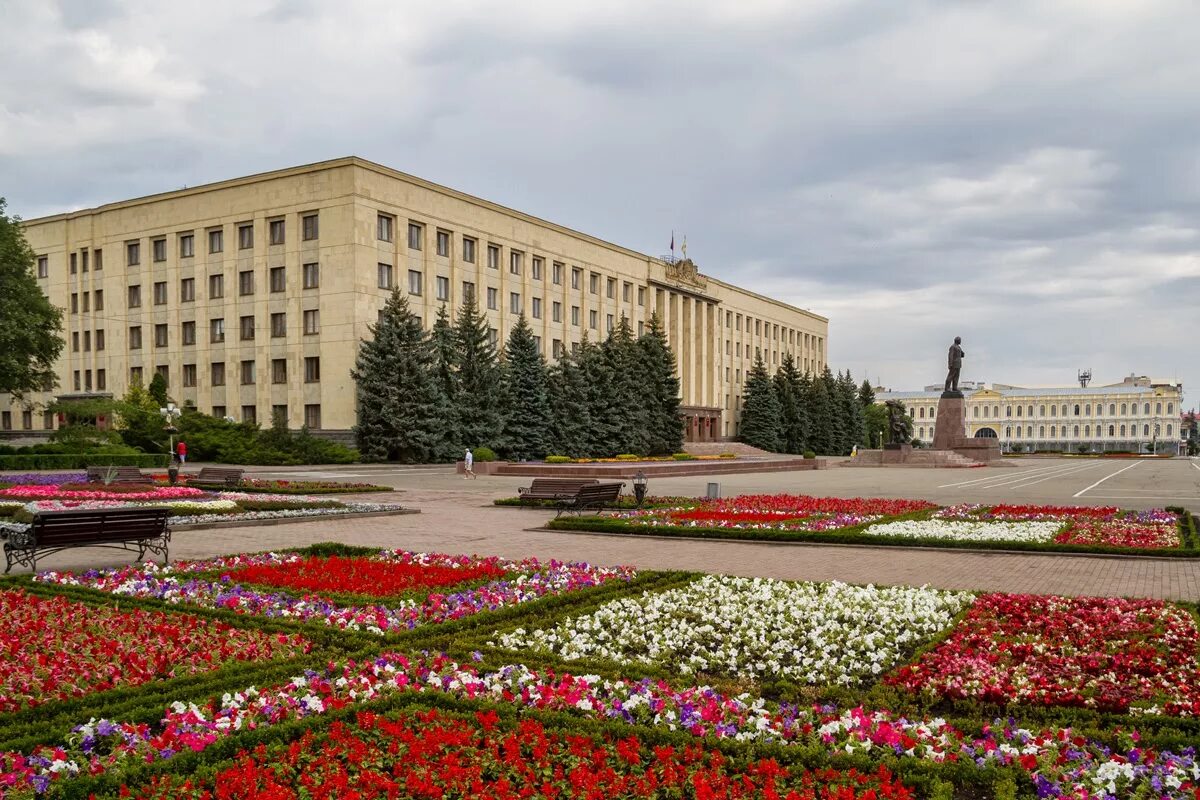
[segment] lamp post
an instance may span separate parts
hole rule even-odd
[[[635,475],[633,479],[633,485],[637,506],[640,507],[644,500],[647,490],[647,478],[644,472],[640,470]]]
[[[174,423],[176,419],[180,416],[181,412],[173,403],[169,403],[165,408],[160,408],[160,413],[165,419],[164,431],[169,434],[169,449],[170,459],[168,469],[168,479],[170,484],[174,485],[178,479],[179,466],[175,452],[174,435],[178,430]]]

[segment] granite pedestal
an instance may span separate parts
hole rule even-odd
[[[966,410],[965,399],[960,392],[944,392],[939,400],[933,442],[933,449],[951,451],[981,463],[999,462],[1002,458],[998,439],[990,438],[974,438],[966,436]]]

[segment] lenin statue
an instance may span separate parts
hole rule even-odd
[[[944,396],[948,395],[961,397],[958,384],[963,358],[966,354],[961,347],[961,337],[955,337],[953,345],[949,348],[948,357],[948,372],[944,389]]]

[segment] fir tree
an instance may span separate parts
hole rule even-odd
[[[582,371],[573,354],[564,350],[558,361],[549,371],[549,387],[551,411],[551,438],[548,452],[577,458],[590,455],[589,449],[591,425],[588,388]]]
[[[833,407],[828,384],[823,375],[812,376],[806,405],[809,412],[810,423],[809,448],[819,454],[833,454],[835,445],[834,441],[832,415]]]
[[[505,380],[507,409],[504,439],[509,457],[515,460],[531,460],[547,455],[550,432],[551,411],[548,395],[547,367],[523,312],[510,334],[505,351]]]
[[[618,453],[645,454],[649,449],[648,440],[649,416],[646,404],[647,397],[641,353],[633,337],[627,318],[622,314],[619,322],[611,331],[601,347],[608,376],[607,385],[610,401],[608,405],[609,418],[607,427],[612,430],[611,448]]]
[[[857,445],[862,440],[864,427],[863,408],[858,399],[858,392],[849,370],[845,370],[844,376],[840,376],[838,380],[839,395],[844,432],[844,436],[841,449],[844,454],[849,454],[853,446]]]
[[[781,435],[781,414],[780,403],[760,354],[755,360],[753,368],[748,372],[744,393],[740,433],[740,441],[763,450],[779,452],[782,446]]]
[[[811,450],[815,450],[813,443],[815,420],[813,408],[813,393],[814,389],[812,376],[808,372],[800,373],[795,385],[795,394],[797,398],[803,424],[797,452],[802,453]]]
[[[440,307],[430,335],[430,340],[434,355],[434,367],[437,384],[448,405],[453,410],[456,406],[459,394],[456,358],[457,355],[454,330],[445,304]],[[450,460],[458,458],[464,449],[464,444],[459,435],[459,431],[457,425],[448,425],[441,459]]]
[[[469,294],[458,312],[454,326],[455,362],[457,369],[457,393],[453,407],[458,439],[467,447],[489,446],[495,449],[500,445],[504,424],[502,378],[496,347],[490,336],[486,317],[479,311],[473,294]]]
[[[448,405],[435,378],[433,351],[417,317],[411,313],[405,296],[393,289],[378,324],[368,326],[373,339],[362,342],[351,377],[356,381],[357,399],[357,422],[355,434],[359,451],[364,461],[396,460],[410,463],[421,463],[436,460],[445,451],[445,435],[450,426]]]
[[[613,426],[614,414],[612,410],[613,400],[608,388],[610,377],[608,365],[600,346],[591,343],[585,334],[576,354],[576,359],[585,391],[587,415],[589,423],[586,441],[586,450],[589,455],[600,457],[615,455],[618,451],[615,442],[619,435]]]
[[[845,423],[839,398],[838,380],[827,364],[817,380],[822,384],[826,399],[825,423],[829,429],[826,438],[827,448],[824,453],[832,455],[842,452],[846,437]]]
[[[638,339],[637,344],[641,354],[643,402],[647,412],[647,435],[644,453],[652,455],[663,455],[678,452],[683,445],[683,423],[680,413],[679,380],[677,376],[675,356],[671,350],[659,316],[655,312],[651,317],[644,335]]]
[[[167,380],[161,372],[156,371],[147,389],[151,397],[158,403],[160,408],[165,407],[171,402],[168,393],[168,385]]]
[[[804,452],[807,435],[807,416],[801,391],[801,376],[790,353],[785,353],[773,379],[776,395],[780,401],[782,452],[799,454]]]
[[[876,400],[875,392],[868,379],[864,379],[858,390],[858,403],[865,409],[874,404]]]

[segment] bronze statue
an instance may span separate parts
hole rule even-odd
[[[949,348],[948,357],[948,374],[945,383],[943,396],[951,395],[961,397],[958,384],[963,358],[966,354],[961,347],[961,337],[955,337],[953,345]]]
[[[906,444],[912,439],[912,422],[906,408],[902,402],[897,400],[888,400],[885,404],[888,418],[889,440],[891,444]]]

